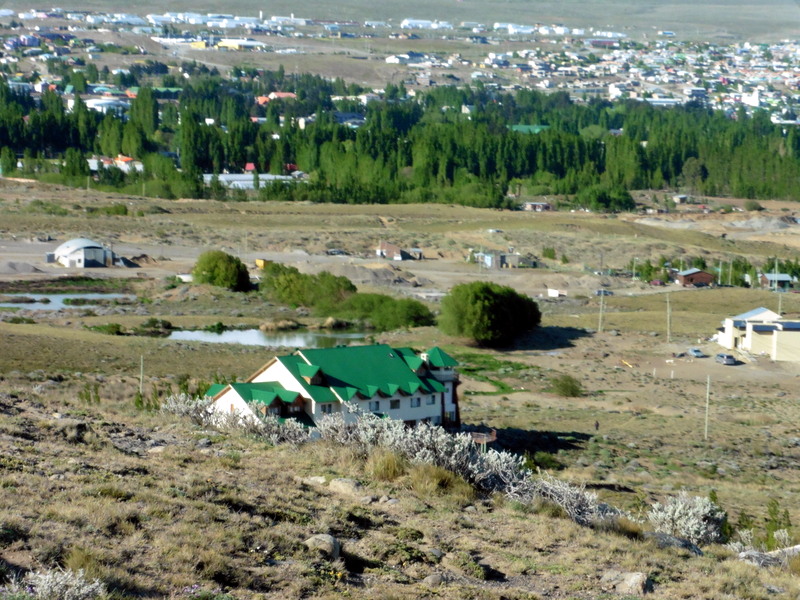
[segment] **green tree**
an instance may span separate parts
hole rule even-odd
[[[140,88],[135,99],[132,101],[129,113],[129,122],[135,123],[148,137],[153,135],[158,126],[158,105],[151,87],[146,86]]]
[[[6,176],[12,173],[16,168],[17,163],[15,154],[12,149],[5,145],[0,152],[0,170],[3,176]]]
[[[201,253],[192,272],[194,281],[198,283],[206,283],[220,287],[225,287],[235,291],[245,291],[249,289],[250,285],[249,275],[246,267],[238,258],[218,250]]]
[[[527,296],[519,294],[510,287],[484,282],[475,282],[455,286],[443,300],[439,324],[442,331],[448,334],[470,337],[479,345],[497,347],[510,344],[519,336],[532,330],[540,324],[541,314],[535,301]]]
[[[68,177],[79,176],[84,176],[89,174],[89,167],[87,161],[79,150],[75,148],[68,148],[65,153],[64,158],[64,163],[62,169],[62,173]]]

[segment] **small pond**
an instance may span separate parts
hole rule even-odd
[[[248,329],[244,330],[230,330],[219,333],[204,331],[191,331],[187,330],[173,331],[167,339],[187,341],[198,341],[216,343],[227,343],[273,347],[304,348],[329,348],[341,345],[348,345],[363,341],[367,334],[362,332],[326,332],[302,330],[298,331],[270,332],[263,332],[258,329]]]
[[[37,294],[16,293],[12,294],[0,294],[0,297],[13,298],[26,298],[34,300],[34,302],[0,302],[0,308],[16,308],[22,310],[40,310],[81,309],[85,309],[97,305],[99,301],[112,301],[116,300],[129,301],[134,300],[135,296],[130,294],[106,293],[76,293],[54,294]],[[87,302],[86,303],[73,305],[65,304],[65,299],[73,299]]]

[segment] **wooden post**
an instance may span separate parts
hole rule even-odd
[[[704,435],[704,439],[706,442],[708,438],[709,420],[710,392],[710,374],[707,377],[706,403],[705,410],[705,420]]]
[[[600,310],[599,315],[598,332],[601,333],[603,332],[603,328],[604,306],[604,300],[605,296],[601,294],[600,299]]]
[[[668,343],[671,342],[671,313],[670,294],[668,293],[666,294],[667,308],[667,339]]]
[[[143,395],[143,355],[140,355],[140,373],[139,390],[140,396]]]

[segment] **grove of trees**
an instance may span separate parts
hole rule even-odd
[[[527,296],[518,293],[509,287],[487,282],[473,282],[454,286],[443,300],[439,322],[440,329],[447,334],[472,338],[478,345],[493,347],[508,346],[521,336],[531,331],[540,324],[541,316],[537,303]]]
[[[436,321],[430,310],[421,302],[411,299],[396,299],[386,295],[374,293],[358,293],[355,285],[346,277],[334,275],[324,271],[315,275],[300,273],[296,268],[276,263],[266,265],[262,273],[262,289],[270,300],[293,306],[302,306],[310,308],[319,316],[330,316],[358,322],[362,325],[380,331],[385,331],[400,328],[433,325]]]
[[[144,161],[143,173],[100,172],[97,185],[162,197],[203,196],[202,173],[240,172],[251,162],[259,173],[283,173],[296,168],[309,174],[309,184],[264,186],[258,198],[358,203],[441,202],[487,207],[510,206],[509,192],[525,187],[530,193],[568,195],[576,205],[603,211],[629,210],[634,205],[627,191],[635,189],[683,189],[692,193],[753,198],[795,198],[800,196],[800,133],[771,123],[767,112],[729,114],[692,104],[664,110],[636,101],[574,103],[565,92],[547,94],[529,90],[507,92],[487,88],[441,86],[409,99],[401,86],[386,85],[385,100],[364,106],[353,100],[331,101],[332,96],[361,93],[360,87],[311,75],[289,75],[284,72],[234,68],[229,79],[194,62],[180,65],[187,78],[175,78],[161,63],[137,65],[120,85],[140,85],[126,117],[90,111],[78,95],[69,111],[59,95],[49,90],[37,98],[15,92],[0,82],[0,160],[5,171],[16,168],[15,156],[23,157],[24,170],[33,175],[54,171],[75,184],[80,180],[74,155],[68,167],[64,162],[68,148],[82,158],[94,152],[112,156],[121,153]],[[366,123],[356,130],[338,121],[339,111],[362,113]],[[254,99],[273,91],[293,91],[297,99],[278,99],[261,106]],[[511,128],[521,124],[546,126],[538,133],[524,133]],[[80,76],[109,80],[110,74],[88,68]],[[474,108],[469,116],[461,113],[462,104]]]

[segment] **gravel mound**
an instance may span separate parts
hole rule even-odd
[[[0,274],[20,274],[39,273],[44,272],[28,263],[11,261],[4,261],[0,263]]]

